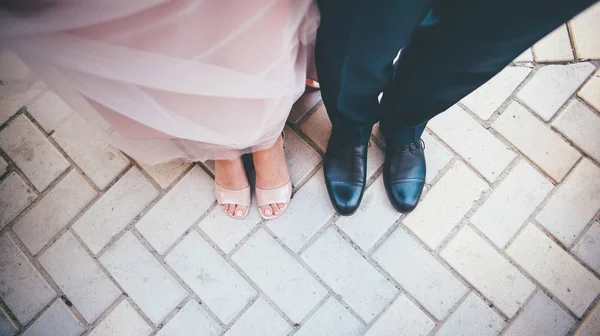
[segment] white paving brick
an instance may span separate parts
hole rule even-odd
[[[520,160],[505,179],[501,182],[486,201],[475,213],[470,220],[479,229],[499,248],[504,249],[508,242],[552,189],[553,185],[549,180],[524,160]]]
[[[278,218],[267,222],[267,225],[282,241],[286,245],[296,252],[300,250],[304,245],[328,220],[332,218],[335,212],[327,195],[322,168],[308,181],[294,196],[285,212]]]
[[[52,137],[54,138],[59,145],[68,155],[94,183],[100,189],[105,189],[129,164],[129,160],[118,150],[109,145],[89,124],[78,115],[75,114],[70,117],[58,127]],[[73,130],[78,130],[74,134]]]
[[[531,335],[560,336],[566,335],[576,321],[568,314],[564,311],[546,295],[539,291],[527,305],[521,313],[513,322],[502,336],[518,336]]]
[[[372,145],[368,150],[367,161],[368,159],[367,166],[367,170],[366,175],[369,180],[379,168],[383,165],[385,158],[385,154],[377,145]]]
[[[321,100],[321,95],[319,90],[307,90],[295,103],[292,107],[290,114],[288,118],[288,121],[295,124],[311,109]]]
[[[204,336],[216,336],[221,334],[222,329],[201,307],[199,303],[191,299],[157,334],[157,336],[178,336],[192,333]]]
[[[329,138],[331,134],[331,129],[332,125],[329,119],[324,105],[322,103],[310,116],[301,126],[301,131],[307,135],[310,139],[316,143],[321,150],[325,151],[328,143]]]
[[[23,115],[20,115],[14,120],[0,134],[0,146],[11,158],[38,190],[42,191],[62,173],[69,167],[69,163],[41,132],[34,124]]]
[[[578,93],[578,96],[592,106],[595,110],[600,112],[600,70],[594,74],[591,78],[581,89]]]
[[[556,181],[560,182],[577,161],[581,155],[567,143],[562,138],[543,123],[530,114],[525,108],[518,103],[513,102],[501,116],[493,123],[492,127],[517,147],[520,151],[537,165]]]
[[[453,157],[453,154],[447,149],[437,140],[433,137],[427,131],[423,133],[422,138],[425,144],[426,168],[426,183],[430,183],[433,179],[437,177],[441,170],[443,170]]]
[[[369,329],[365,336],[426,336],[434,327],[435,323],[413,303],[409,300],[404,295],[400,295],[395,301]]]
[[[6,234],[0,236],[0,280],[0,297],[23,326],[26,324],[46,306],[52,299],[55,295],[54,291],[42,277],[39,273],[8,235]]]
[[[311,172],[321,161],[321,156],[292,130],[287,126],[285,130],[284,150],[288,165],[292,184],[295,185],[302,183],[309,177]]]
[[[24,332],[22,336],[76,336],[80,335],[84,332],[85,327],[73,314],[65,305],[61,300],[57,300]]]
[[[368,251],[391,226],[396,222],[400,215],[391,205],[387,200],[382,178],[380,175],[365,192],[361,205],[357,212],[352,216],[340,216],[335,223],[364,251]]]
[[[515,158],[516,154],[508,149],[506,145],[496,138],[472,118],[463,110],[459,106],[454,105],[445,112],[437,116],[428,123],[429,128],[486,178],[487,181],[494,182],[511,161]]]
[[[585,158],[578,164],[564,181],[557,189],[548,202],[537,216],[536,219],[558,239],[566,245],[571,245],[575,239],[583,229],[593,218],[595,214],[600,208],[600,169],[595,165],[589,159]]]
[[[533,54],[531,48],[530,48],[526,50],[513,61],[515,62],[533,62]]]
[[[590,63],[585,62],[576,64],[562,65],[550,65],[540,68],[530,81],[519,91],[518,96],[522,102],[530,108],[544,120],[549,121],[560,108],[596,68]]]
[[[186,294],[184,290],[175,280],[139,241],[130,232],[126,232],[108,251],[101,256],[100,260],[112,276],[150,319],[155,325],[159,322],[182,301]]]
[[[281,308],[283,312],[295,322],[301,321],[326,294],[326,290],[291,256],[262,228],[254,234],[232,257],[232,259],[273,302]]]
[[[462,103],[482,119],[487,119],[491,117],[494,112],[498,109],[529,74],[532,69],[525,67],[520,67],[510,66],[505,68],[495,76],[476,90],[461,100]]]
[[[169,186],[187,170],[191,163],[186,161],[182,159],[178,159],[170,162],[156,165],[149,165],[139,162],[138,162],[141,167],[164,189],[168,188]]]
[[[217,316],[226,324],[230,322],[247,304],[257,293],[236,270],[230,265],[196,232],[192,231],[189,235],[180,242],[168,255],[165,259],[167,263]]]
[[[157,251],[162,254],[189,228],[198,220],[201,216],[215,201],[213,192],[214,186],[214,182],[211,177],[199,167],[195,166],[136,224],[136,227]]]
[[[3,228],[26,208],[36,197],[36,193],[26,185],[19,175],[13,172],[4,179],[0,184],[0,229]]]
[[[383,276],[379,273],[340,236],[333,228],[329,228],[302,254],[302,258],[341,298],[345,302],[364,320],[368,323],[392,300],[398,290]]]
[[[153,200],[158,196],[159,192],[144,176],[137,168],[133,167],[122,177],[87,210],[74,224],[72,228],[89,248],[92,252],[96,254],[117,234],[123,229]]]
[[[600,59],[600,39],[597,38],[600,31],[600,4],[596,4],[591,7],[571,20],[570,24],[574,46],[577,54],[577,57],[585,59]]]
[[[468,227],[463,227],[455,238],[448,244],[440,254],[443,259],[486,297],[506,315],[511,318],[535,289],[535,285],[531,282],[484,240]]]
[[[499,315],[486,305],[484,301],[477,297],[475,294],[471,293],[461,304],[458,308],[447,320],[437,332],[435,336],[490,336],[497,335],[504,326],[504,321]]]
[[[442,320],[461,298],[467,293],[468,289],[447,270],[427,251],[423,248],[407,233],[399,227],[381,246],[373,255],[374,260],[384,269],[408,292],[414,297],[433,315],[438,319]]]
[[[18,112],[23,106],[32,102],[43,93],[43,89],[38,86],[34,86],[23,93],[4,95],[0,96],[0,125],[4,124],[8,120]],[[4,70],[1,66],[0,70]]]
[[[572,61],[574,58],[570,40],[566,25],[563,24],[545,37],[533,45],[533,50],[536,62],[555,62]]]
[[[13,229],[19,238],[33,254],[36,254],[57,234],[90,202],[98,195],[76,170],[72,170],[30,210],[16,223]]]
[[[575,336],[598,336],[598,332],[600,329],[600,303],[598,303],[589,315],[585,319],[581,324],[575,333]]]
[[[1,306],[0,309],[0,335],[7,336],[12,336],[16,334],[18,330],[16,325],[11,320],[8,316],[6,311]]]
[[[575,254],[589,266],[593,269],[600,274],[600,222],[596,221],[590,228],[582,237],[580,241],[573,247],[572,252]]]
[[[93,259],[68,231],[37,259],[67,297],[89,323],[94,322],[106,308],[120,296],[121,292],[103,272]]]
[[[461,162],[457,161],[451,168],[436,184],[427,194],[418,207],[403,220],[404,225],[406,226],[422,240],[430,249],[435,249],[466,214],[473,205],[475,201],[479,199],[483,191],[487,188],[487,184]]]
[[[586,269],[536,227],[530,223],[516,238],[506,251],[507,255],[515,261],[552,294],[566,305],[572,312],[581,317],[590,304],[600,292],[600,280]]]
[[[48,133],[56,129],[63,122],[74,113],[75,113],[70,106],[55,93],[51,91],[47,91],[41,95],[38,99],[27,105],[27,110],[31,115],[42,127]]]
[[[269,305],[263,298],[259,298],[237,321],[223,336],[270,336],[287,335],[291,328],[291,327],[282,316]]]
[[[247,236],[254,227],[262,220],[257,206],[251,206],[246,218],[242,220],[233,218],[225,213],[220,207],[216,207],[205,217],[201,221],[198,225],[225,253],[230,253],[239,243],[243,238]],[[256,200],[253,196],[252,204],[256,204]]]
[[[572,100],[568,105],[565,110],[553,121],[552,125],[582,150],[587,154],[598,161],[600,161],[600,116],[582,103],[576,100]]]
[[[348,310],[335,299],[330,297],[299,329],[295,336],[335,335],[356,336],[360,335],[364,327]]]
[[[111,311],[109,315],[96,326],[89,334],[89,336],[112,336],[137,335],[141,336],[148,335],[152,332],[152,328],[150,326],[137,312],[127,300],[123,300]]]

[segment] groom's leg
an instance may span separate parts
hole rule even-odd
[[[557,27],[596,1],[588,0],[444,0],[434,10],[438,17],[437,23],[428,27],[420,27],[414,34],[403,51],[399,61],[392,85],[384,92],[381,127],[382,133],[388,138],[394,138],[401,143],[418,139],[427,121],[434,116],[444,111],[484,83],[500,71],[523,51]]]
[[[386,158],[383,171],[383,179],[390,202],[401,212],[408,212],[416,208],[425,182],[425,159],[420,137],[428,120],[451,106],[495,75],[524,50],[558,26],[594,2],[593,0],[443,0],[433,10],[438,20],[434,25],[418,28],[400,56],[392,84],[385,90],[382,103],[383,111],[381,122],[381,130],[386,139]]]
[[[431,0],[318,0],[321,16],[321,23],[317,34],[316,57],[317,70],[321,87],[323,100],[334,129],[338,134],[343,133],[347,143],[356,145],[368,142],[372,125],[378,121],[381,115],[378,96],[390,82],[393,73],[392,62],[399,50],[407,41],[426,14],[430,6]]]
[[[379,120],[381,114],[378,96],[390,82],[392,73],[392,61],[401,47],[407,40],[426,13],[430,6],[428,0],[319,0],[321,15],[321,23],[317,37],[316,61],[323,99],[333,127],[327,150],[325,154],[323,168],[326,186],[333,206],[340,215],[352,215],[358,208],[363,197],[366,181],[367,145],[371,132],[372,125]]]

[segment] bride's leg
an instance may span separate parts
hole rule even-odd
[[[231,160],[215,160],[215,182],[220,186],[226,189],[235,190],[241,190],[249,186],[248,180],[246,175],[241,157]],[[222,209],[232,217],[240,218],[244,217],[249,207],[235,204],[222,204]]]
[[[280,135],[273,145],[269,148],[254,152],[253,157],[254,166],[256,171],[256,184],[257,188],[270,190],[278,188],[283,186],[290,181],[290,177],[283,149],[283,140]],[[278,216],[285,209],[286,203],[275,203],[267,206],[260,207],[260,211],[266,216]]]

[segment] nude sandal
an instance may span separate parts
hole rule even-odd
[[[219,205],[227,205],[225,204],[233,205],[231,204],[248,207],[242,217],[239,217],[230,215],[230,217],[237,219],[245,219],[249,212],[249,207],[251,204],[251,195],[250,186],[243,189],[236,190],[232,190],[224,188],[220,186],[215,182],[215,188],[214,190],[215,196]]]
[[[280,187],[273,189],[261,189],[256,186],[256,197],[257,203],[261,217],[265,219],[273,219],[277,218],[282,215],[287,208],[291,198],[292,188],[292,184],[290,179],[287,183]],[[278,215],[266,216],[260,208],[271,204],[275,204],[277,203],[281,203],[285,204],[284,210],[283,208]]]

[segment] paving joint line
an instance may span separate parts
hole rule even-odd
[[[35,206],[41,202],[52,189],[59,183],[72,171],[72,167],[69,167],[54,180],[51,185],[52,187],[51,189],[50,186],[40,193],[34,190],[36,194],[36,198],[32,200],[30,204],[26,207],[14,218],[6,224],[4,228],[0,229],[0,234],[3,234],[8,231],[12,231],[14,232],[13,228],[20,222],[22,218],[32,211]],[[29,182],[25,176],[21,176],[19,171],[15,171],[23,180]],[[51,240],[55,237],[53,236]]]
[[[308,119],[322,106],[325,108],[322,98],[322,97],[311,107],[294,123],[289,122],[291,123],[289,124],[296,126],[300,128],[304,122]],[[287,119],[286,122],[287,124]]]
[[[325,288],[329,295],[337,300],[344,305],[353,316],[363,325],[367,324],[351,307],[348,303],[327,284],[312,268],[308,266],[302,258],[300,253],[297,254],[286,245],[267,227],[263,226],[263,228],[285,251],[288,254],[316,280],[319,284]],[[307,321],[303,321],[304,324]]]
[[[53,137],[47,134],[39,122],[30,115],[26,109],[22,114],[29,119],[28,120],[34,124],[37,128],[52,145],[70,165],[72,168],[77,170],[77,171],[92,188],[96,193],[101,194],[106,191],[110,189],[133,165],[132,160],[131,161],[127,155],[128,160],[128,164],[117,174],[105,188],[101,189],[90,178],[56,141]]]
[[[67,297],[58,285],[50,276],[45,269],[36,258],[34,258],[16,234],[9,232],[9,237],[16,246],[17,246],[21,253],[25,255],[31,265],[39,274],[45,282],[55,293],[54,297],[25,325],[24,324],[20,332],[23,332],[39,319],[46,310],[57,300],[62,300],[62,296]],[[67,304],[67,309],[71,311],[76,317],[79,322],[83,323],[87,328],[89,325],[81,313],[73,305],[69,306]]]
[[[428,318],[434,321],[438,321],[438,319],[428,310],[408,291],[398,282],[395,279],[391,274],[377,263],[373,258],[358,247],[344,232],[335,226],[334,229],[363,259],[381,275],[393,285],[398,291],[398,292],[394,299],[390,301],[368,325],[371,325],[390,307],[400,294],[404,295],[412,301],[422,311],[426,314]]]
[[[158,262],[166,272],[167,271],[173,278],[186,292],[186,296],[183,301],[187,300],[188,296],[192,296],[199,302],[204,306],[204,308],[215,321],[221,326],[225,326],[225,324],[206,304],[191,288],[186,282],[181,279],[177,273],[171,267],[165,260],[152,246],[143,236],[143,235],[134,228],[131,228],[129,231],[142,245]],[[181,303],[174,308],[173,307],[174,311]],[[166,318],[169,314],[164,317]]]
[[[272,300],[241,268],[234,262],[230,256],[226,253],[207,235],[198,227],[196,226],[195,230],[206,242],[214,248],[217,252],[227,263],[231,267],[256,291],[258,297],[262,298],[276,311],[285,319],[287,323],[293,326],[295,323],[280,307],[275,304]],[[232,326],[245,312],[251,306],[248,306],[243,310],[239,313],[237,317],[231,321],[230,326]],[[255,226],[260,228],[260,224]],[[257,232],[259,230],[255,228]],[[230,255],[233,256],[233,253]],[[242,246],[240,243],[240,247]]]

